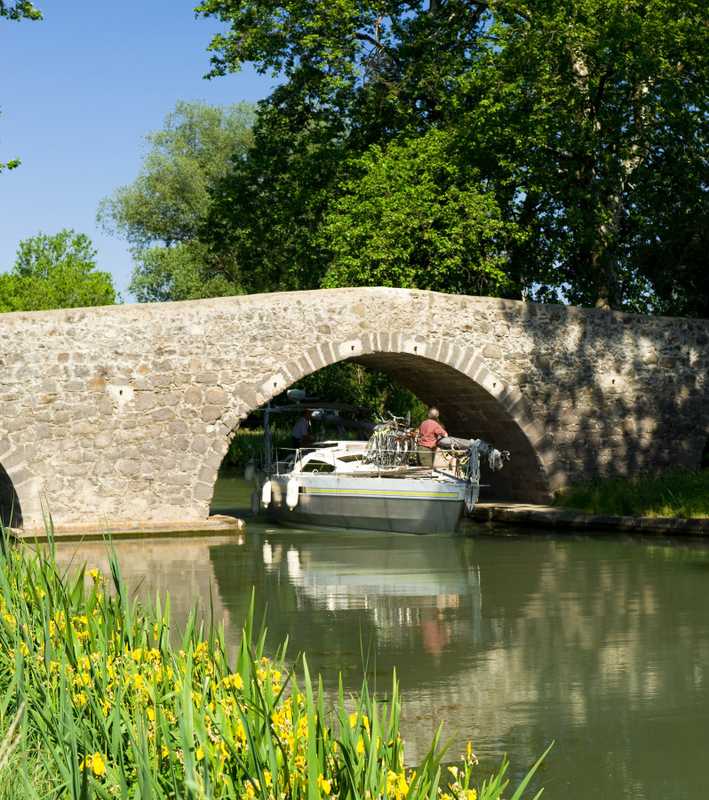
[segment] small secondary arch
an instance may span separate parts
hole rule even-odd
[[[5,528],[13,527],[18,528],[23,526],[22,511],[18,494],[10,477],[4,467],[0,463],[0,521]]]

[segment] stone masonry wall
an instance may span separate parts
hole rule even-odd
[[[541,499],[568,482],[611,473],[625,474],[675,463],[696,467],[709,431],[709,321],[662,318],[406,290],[373,288],[270,294],[199,301],[0,315],[0,463],[14,486],[26,526],[41,523],[43,502],[58,524],[201,520],[207,516],[217,470],[240,418],[306,374],[339,360],[354,359],[389,371],[429,401],[450,402],[449,414],[464,435],[486,430],[508,438],[521,456],[513,487],[516,498]]]

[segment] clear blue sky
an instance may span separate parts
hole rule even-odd
[[[19,157],[23,166],[0,176],[0,272],[11,269],[18,242],[40,231],[52,234],[66,226],[91,235],[98,250],[100,268],[110,271],[125,299],[132,263],[124,242],[99,231],[95,219],[98,202],[117,187],[135,179],[145,149],[143,138],[148,131],[157,129],[178,100],[202,100],[216,104],[257,100],[269,94],[273,81],[250,70],[209,81],[202,79],[209,67],[208,43],[217,26],[211,20],[195,19],[193,11],[196,0],[124,0],[119,3],[78,0],[34,0],[46,17],[42,22],[0,23],[0,162]]]

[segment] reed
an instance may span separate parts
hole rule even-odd
[[[580,510],[588,513],[627,516],[696,518],[709,517],[709,470],[693,471],[682,469],[673,469],[658,475],[640,475],[630,478],[616,478],[601,480],[575,486],[558,494],[554,501],[557,506]]]
[[[0,797],[19,799],[195,798],[201,800],[228,798],[330,798],[414,800],[496,800],[509,790],[506,759],[493,776],[478,782],[475,756],[469,746],[458,767],[443,769],[444,750],[437,734],[425,759],[415,770],[406,767],[399,726],[400,700],[396,675],[386,703],[371,695],[365,682],[357,697],[346,697],[343,688],[329,709],[321,680],[311,677],[305,657],[290,669],[285,644],[269,658],[264,651],[265,631],[253,628],[253,602],[233,662],[228,659],[223,630],[199,625],[194,611],[181,631],[171,630],[169,599],[149,610],[130,597],[114,555],[109,577],[80,568],[69,574],[60,573],[52,546],[36,553],[6,540],[0,558],[0,725],[5,734],[0,750]],[[536,763],[510,798],[520,800],[540,762]]]

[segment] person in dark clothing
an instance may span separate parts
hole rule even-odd
[[[292,442],[294,448],[300,448],[312,444],[313,439],[311,431],[311,421],[312,413],[310,409],[305,409],[302,415],[295,424],[292,431]]]

